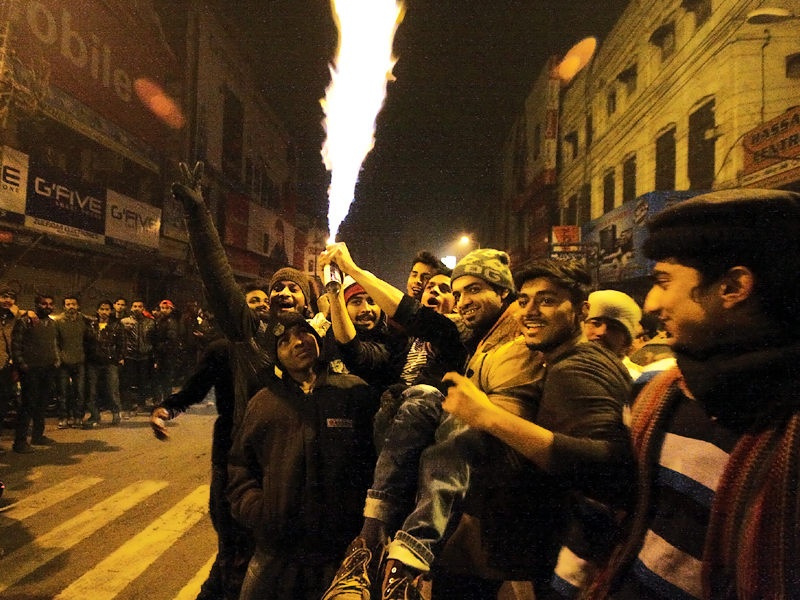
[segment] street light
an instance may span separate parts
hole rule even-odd
[[[798,18],[794,13],[786,9],[778,8],[761,8],[748,13],[745,23],[758,25],[780,23],[790,20],[794,20]]]

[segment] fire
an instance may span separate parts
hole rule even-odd
[[[393,0],[330,0],[339,32],[339,45],[335,62],[331,69],[331,81],[321,102],[325,116],[323,124],[328,134],[321,152],[326,169],[332,173],[329,191],[329,230],[333,241],[354,197],[354,192],[362,162],[374,145],[375,121],[384,101],[388,81],[393,78],[391,72],[396,60],[392,55],[393,38],[404,14],[403,5]]]

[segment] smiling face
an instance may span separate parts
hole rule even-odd
[[[522,332],[529,349],[546,353],[554,350],[578,334],[582,317],[582,305],[576,308],[573,304],[569,291],[559,285],[550,277],[539,277],[525,282],[520,290],[518,300],[519,307],[516,316],[522,328]]]
[[[689,349],[703,348],[713,339],[716,329],[714,324],[722,321],[717,312],[717,305],[712,294],[702,286],[702,277],[699,271],[671,260],[656,263],[654,270],[655,284],[648,294],[645,303],[644,310],[658,316],[664,324],[664,328],[672,337],[665,340],[668,344]]]
[[[306,371],[312,368],[319,355],[319,347],[315,336],[303,326],[295,325],[283,332],[277,342],[277,354],[278,360],[284,369],[291,374]]]
[[[270,293],[269,304],[275,311],[294,311],[302,314],[306,306],[306,299],[300,286],[295,282],[288,280],[282,280],[274,284]]]
[[[421,302],[423,305],[432,307],[441,314],[449,314],[453,312],[455,302],[449,276],[442,274],[438,274],[430,278],[426,285],[422,295]]]
[[[421,299],[425,285],[435,272],[434,268],[421,262],[417,262],[413,266],[407,281],[407,294],[417,299]]]
[[[470,329],[480,329],[488,327],[499,317],[503,307],[503,296],[482,279],[469,275],[464,275],[453,281],[453,290],[457,312],[461,315],[463,323]]]
[[[260,319],[265,319],[267,317],[269,309],[268,296],[263,290],[252,290],[245,295],[246,301],[249,307],[255,311]]]
[[[378,323],[381,316],[381,309],[366,292],[353,295],[348,299],[346,307],[351,320],[356,328],[361,331],[368,331],[374,329]]]

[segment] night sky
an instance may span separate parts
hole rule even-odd
[[[590,34],[602,39],[623,11],[629,0],[480,0],[406,0],[406,16],[395,37],[394,52],[399,60],[393,71],[397,80],[389,84],[387,100],[377,122],[376,145],[365,161],[350,212],[340,231],[339,239],[347,242],[359,264],[403,288],[411,259],[418,249],[429,249],[439,255],[453,254],[458,237],[480,233],[480,207],[499,196],[498,156],[501,147],[548,55],[562,55],[575,43]],[[319,154],[324,136],[319,102],[329,81],[328,63],[334,59],[337,33],[328,0],[260,0],[235,4],[232,11],[247,31],[245,42],[259,59],[267,97],[299,145],[302,209],[326,223],[328,178]]]

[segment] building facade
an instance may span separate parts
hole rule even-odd
[[[171,196],[170,185],[177,177],[179,160],[205,160],[208,168],[203,186],[235,269],[244,280],[269,275],[280,266],[302,263],[306,236],[295,228],[297,170],[286,129],[259,93],[251,58],[236,54],[236,44],[225,37],[232,27],[221,21],[215,10],[198,2],[157,3],[151,0],[8,0],[0,5],[0,197],[0,286],[17,289],[22,305],[30,305],[35,293],[45,291],[59,298],[66,293],[81,292],[87,312],[99,299],[140,296],[152,304],[168,296],[176,302],[202,299],[203,291],[192,261],[181,210]]]
[[[592,229],[591,223],[651,192],[687,191],[696,192],[741,186],[781,187],[800,190],[800,172],[795,172],[794,148],[800,144],[800,117],[795,109],[800,92],[800,42],[796,20],[758,18],[753,11],[773,7],[800,14],[800,2],[783,0],[774,6],[760,0],[672,0],[657,3],[633,0],[587,65],[561,93],[558,139],[557,205],[560,225]]]

